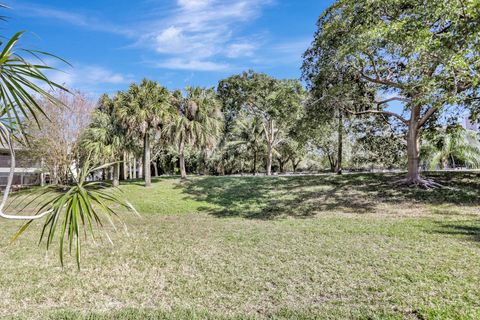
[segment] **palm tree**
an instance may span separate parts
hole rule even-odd
[[[151,186],[151,179],[150,160],[151,152],[150,143],[151,135],[160,132],[162,127],[171,115],[170,94],[168,90],[155,81],[144,79],[139,85],[133,84],[129,87],[128,91],[123,93],[119,93],[115,103],[118,108],[117,112],[119,117],[127,129],[130,135],[139,136],[143,141],[143,160],[144,170],[143,170],[145,185],[147,187]]]
[[[115,162],[113,165],[113,176],[112,183],[115,188],[119,185],[120,163],[116,162],[119,158],[124,150],[126,137],[126,133],[115,113],[114,102],[107,95],[103,95],[99,101],[99,108],[93,112],[91,123],[84,133],[80,143],[81,147],[86,154],[91,156],[96,162]]]
[[[247,152],[252,152],[252,172],[255,176],[257,173],[257,166],[258,154],[262,151],[264,143],[264,129],[261,121],[256,117],[244,117],[236,123],[236,125],[233,130],[232,137],[232,141],[228,144],[232,147],[244,146]]]
[[[439,133],[436,133],[432,136],[427,136],[426,142],[422,149],[423,158],[427,163],[430,170],[434,170],[439,166],[444,169],[450,167],[455,168],[457,164],[457,161],[474,168],[480,168],[480,144],[477,133],[475,131],[467,130],[459,126],[450,126]]]
[[[187,176],[185,164],[185,148],[187,143],[194,148],[205,148],[212,147],[215,143],[218,137],[222,127],[222,118],[220,103],[214,90],[196,87],[186,87],[186,97],[184,97],[180,91],[173,92],[173,103],[177,108],[177,115],[167,127],[166,131],[178,148],[181,178],[185,180]]]

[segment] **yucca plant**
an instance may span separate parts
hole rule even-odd
[[[25,196],[27,200],[17,197],[17,203],[22,203],[22,209],[37,203],[35,216],[46,216],[39,242],[45,239],[47,250],[51,247],[57,236],[59,241],[59,256],[62,267],[64,263],[64,249],[67,244],[70,255],[74,252],[78,268],[80,268],[81,241],[88,238],[88,233],[95,240],[94,226],[103,227],[105,219],[114,227],[113,219],[118,217],[118,210],[124,210],[138,214],[132,205],[121,197],[121,191],[117,188],[112,188],[109,184],[99,181],[87,181],[88,177],[95,171],[112,166],[110,163],[98,167],[92,166],[91,160],[87,160],[79,171],[78,177],[72,173],[74,182],[69,186],[53,185],[42,188]],[[13,239],[14,240],[19,236],[31,225],[34,220],[29,220],[18,230]]]
[[[62,105],[50,92],[45,89],[69,91],[65,87],[49,80],[44,72],[50,70],[56,69],[44,64],[42,58],[48,57],[57,59],[69,65],[65,60],[51,54],[44,52],[17,48],[17,44],[25,32],[17,32],[7,43],[0,42],[3,47],[0,54],[0,117],[7,119],[16,125],[17,130],[23,131],[21,124],[31,117],[37,122],[37,115],[40,114],[46,116],[42,108],[38,103],[35,96],[40,96],[55,104]],[[39,61],[39,63],[33,63],[20,55],[20,52],[29,54],[32,59]],[[45,85],[45,88],[40,85]]]

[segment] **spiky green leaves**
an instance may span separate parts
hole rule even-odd
[[[26,195],[29,199],[28,204],[38,202],[37,215],[48,211],[43,227],[39,243],[45,240],[48,251],[56,239],[58,240],[59,256],[62,267],[64,263],[65,250],[75,256],[78,268],[80,268],[81,254],[81,242],[87,240],[89,235],[95,239],[95,226],[102,227],[105,220],[114,226],[113,222],[120,212],[136,212],[132,205],[121,197],[118,189],[111,188],[103,182],[87,180],[91,173],[113,164],[109,164],[99,167],[93,168],[90,161],[86,161],[72,185],[66,186],[51,186],[39,189],[36,193]],[[33,221],[29,221],[19,229],[14,238],[15,239],[31,225]],[[22,202],[21,198],[16,200]]]
[[[46,91],[45,87],[52,89],[68,90],[61,85],[49,80],[45,74],[46,71],[55,69],[43,63],[42,57],[54,58],[68,64],[65,60],[45,52],[22,49],[18,49],[17,44],[25,32],[17,32],[9,41],[4,44],[0,54],[0,116],[6,119],[10,122],[10,126],[22,131],[21,123],[26,119],[32,117],[36,122],[39,113],[46,116],[35,98],[36,94],[60,106],[61,104],[53,95]],[[40,61],[42,63],[32,63],[19,54],[20,51],[30,55],[32,59]]]

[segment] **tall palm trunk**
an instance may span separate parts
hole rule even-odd
[[[124,152],[121,157],[120,170],[119,174],[119,178],[122,182],[123,181],[127,179],[127,164],[125,152]]]
[[[151,162],[150,157],[150,137],[148,132],[146,132],[144,136],[144,175],[145,187],[150,187],[151,185],[151,173],[150,166]]]
[[[137,161],[136,157],[133,157],[132,165],[133,167],[133,179],[137,179]]]
[[[185,164],[185,159],[184,155],[185,147],[185,143],[184,139],[181,139],[179,146],[179,152],[180,168],[181,178],[186,180],[187,176]]]
[[[143,179],[143,157],[141,157],[138,161],[138,177],[139,179]]]
[[[128,156],[128,175],[129,179],[133,179],[133,167],[132,163],[131,158],[132,157]]]
[[[112,183],[113,187],[118,187],[119,185],[120,166],[120,163],[115,163],[113,167],[113,178]]]

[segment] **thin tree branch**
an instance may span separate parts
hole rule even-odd
[[[380,105],[385,104],[390,102],[395,101],[409,102],[410,100],[406,98],[398,96],[394,96],[396,97],[392,97],[385,100],[376,102],[377,105]]]
[[[365,74],[363,70],[360,72],[360,76],[366,80],[371,82],[373,83],[380,84],[384,85],[389,86],[400,89],[403,89],[403,85],[401,84],[390,80],[378,78],[373,78]]]
[[[393,116],[400,120],[402,122],[407,125],[409,124],[409,121],[400,115],[396,113],[388,111],[380,110],[369,110],[357,112],[352,110],[346,109],[344,110],[349,113],[354,115],[371,114],[377,114]]]

